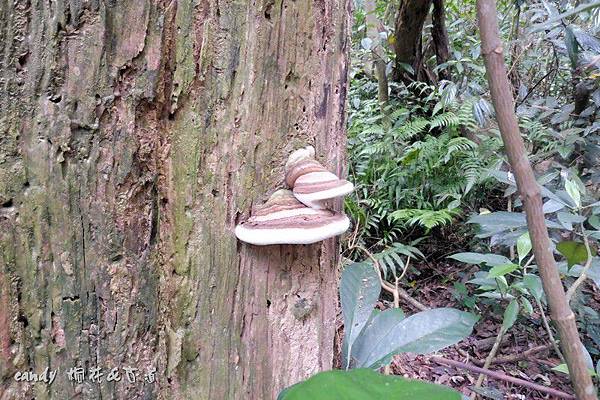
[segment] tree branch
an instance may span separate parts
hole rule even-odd
[[[581,342],[575,321],[575,317],[569,306],[552,252],[550,242],[542,208],[542,196],[527,156],[514,109],[514,103],[503,55],[503,46],[499,33],[495,0],[477,0],[477,11],[482,47],[489,85],[499,127],[506,151],[516,179],[518,189],[523,201],[534,253],[553,320],[557,326],[560,336],[560,342],[578,400],[597,400],[594,387],[586,365]]]
[[[531,382],[510,376],[503,373],[482,368],[472,365],[453,360],[446,359],[438,356],[434,356],[429,359],[439,364],[443,364],[454,367],[471,371],[477,373],[481,373],[496,379],[505,381],[545,393],[549,394],[557,398],[566,399],[576,399],[576,397],[570,394],[554,389]]]

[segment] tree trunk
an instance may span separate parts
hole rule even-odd
[[[337,242],[332,240],[309,246],[250,247],[237,242],[232,228],[283,183],[283,166],[289,151],[313,143],[322,162],[339,174],[344,163],[349,0],[237,2],[227,1],[64,1],[18,0],[0,2],[0,85],[0,399],[108,399],[270,399],[284,387],[331,366],[335,331]],[[59,372],[53,384],[14,381],[18,371],[42,372],[46,367]],[[121,382],[107,382],[110,368],[138,367],[137,383],[129,383],[121,370]],[[68,381],[66,371],[73,366],[87,369],[84,382]],[[89,367],[103,367],[102,383],[89,381]],[[155,383],[144,382],[144,373],[156,367]]]
[[[447,30],[445,22],[446,16],[445,18],[444,0],[433,0],[433,6],[432,19],[433,23],[432,32],[432,38],[435,50],[436,62],[438,66],[445,63],[449,60],[449,42]],[[441,80],[450,80],[451,76],[449,70],[439,70],[438,77]]]
[[[395,80],[399,81],[406,77],[413,79],[419,79],[420,61],[419,53],[420,55],[421,36],[425,20],[429,12],[432,0],[401,0],[395,22],[395,51],[396,57]],[[410,76],[406,73],[402,63],[411,66],[415,72],[417,76]]]
[[[382,114],[387,117],[389,113],[386,108],[389,98],[389,89],[386,71],[386,55],[381,43],[381,39],[379,34],[381,24],[378,20],[376,13],[376,5],[375,0],[365,0],[364,7],[366,16],[367,32],[367,37],[372,40],[372,49],[371,53],[376,76],[378,83],[378,99],[382,110]]]
[[[533,251],[553,319],[560,333],[560,344],[566,360],[577,398],[581,400],[597,400],[594,387],[587,368],[574,314],[571,310],[565,294],[559,272],[553,255],[544,216],[541,192],[528,159],[514,109],[514,102],[503,54],[503,47],[498,28],[496,4],[494,0],[477,0],[477,12],[482,48],[491,95],[499,127],[509,161],[513,170],[526,215],[528,228],[532,243]]]

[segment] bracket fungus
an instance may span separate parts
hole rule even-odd
[[[315,150],[311,145],[291,153],[285,166],[286,175],[285,179],[287,184],[292,190],[281,189],[272,194],[264,205],[257,207],[250,218],[246,221],[236,226],[235,235],[241,241],[257,245],[290,244],[309,244],[318,242],[341,234],[349,228],[350,222],[346,215],[326,209],[326,200],[345,195],[353,191],[354,187],[351,182],[340,179],[334,174],[328,171],[315,158]]]
[[[280,189],[273,194],[264,205],[258,207],[247,221],[236,226],[235,235],[241,241],[256,245],[289,244],[309,244],[318,242],[341,234],[348,229],[350,223],[348,217],[343,214],[328,210],[310,208],[298,201],[290,190]]]
[[[309,207],[316,209],[326,209],[325,201],[331,199],[349,194],[354,190],[353,184],[346,180],[342,179],[330,172],[321,164],[315,158],[315,149],[311,146],[307,146],[291,153],[285,166],[286,176],[285,180],[287,184],[293,191],[294,196],[301,202]]]

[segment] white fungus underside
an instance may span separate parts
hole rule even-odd
[[[253,217],[254,222],[260,222],[278,219],[293,217],[305,215],[315,215],[321,213],[322,211],[317,210],[309,208],[296,208],[298,209],[283,210],[274,212],[266,215]]]
[[[320,171],[316,172],[311,172],[303,175],[297,178],[296,184],[307,183],[315,183],[326,182],[340,179],[336,175],[330,172],[326,171]]]
[[[315,243],[342,234],[349,228],[350,222],[345,215],[342,220],[335,221],[324,226],[308,228],[263,228],[259,229],[247,227],[243,225],[238,225],[235,229],[235,235],[241,241],[256,245],[293,244],[308,244]]]
[[[316,209],[322,209],[326,208],[322,200],[326,200],[346,195],[350,193],[354,190],[354,186],[351,182],[347,182],[347,183],[339,187],[329,189],[312,193],[298,193],[294,192],[294,196],[301,202],[307,206]]]

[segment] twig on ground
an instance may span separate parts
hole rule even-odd
[[[493,346],[490,352],[486,358],[483,368],[487,369],[491,364],[496,354],[500,347],[503,337],[505,333],[505,329],[504,326],[501,326]],[[475,388],[479,388],[483,383],[485,374],[480,373],[476,382]],[[477,395],[477,392],[473,392],[470,398],[474,400]]]
[[[478,340],[474,343],[474,347],[478,350],[485,351],[492,348],[496,338],[494,335],[494,337],[490,337]],[[503,335],[503,339],[502,344],[508,340],[511,336],[515,336],[516,339],[520,339],[525,338],[525,335],[518,334],[512,333],[508,333]]]
[[[477,373],[484,374],[490,377],[508,382],[552,395],[557,398],[566,399],[576,399],[575,396],[567,393],[531,382],[504,374],[504,373],[482,368],[472,365],[453,360],[446,359],[438,356],[434,356],[429,359],[439,364],[450,366],[471,371]]]
[[[544,345],[540,345],[529,349],[523,352],[509,355],[505,356],[500,356],[493,359],[491,363],[492,365],[510,363],[526,359],[535,354],[551,348],[553,346],[550,344],[546,344]],[[473,363],[479,366],[484,366],[486,360],[473,360]]]

